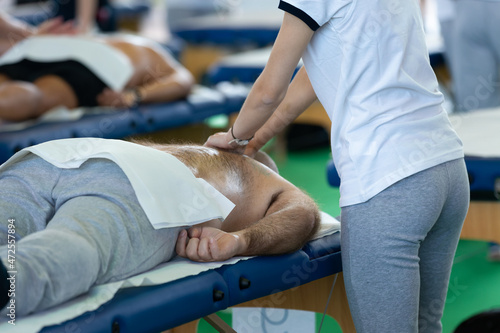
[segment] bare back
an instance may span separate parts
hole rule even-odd
[[[229,232],[240,230],[254,224],[265,216],[270,206],[280,193],[287,191],[296,191],[297,196],[307,198],[301,191],[269,168],[249,157],[200,146],[180,145],[153,145],[152,147],[172,154],[188,166],[197,177],[203,178],[234,203],[236,207],[220,226],[222,230]]]

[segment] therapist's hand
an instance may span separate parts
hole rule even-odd
[[[187,230],[182,230],[179,234],[176,245],[176,251],[179,256],[187,258],[194,261],[203,262],[223,261],[231,258],[245,251],[245,244],[243,238],[233,233],[228,233],[216,228],[210,227],[198,227],[194,226]]]

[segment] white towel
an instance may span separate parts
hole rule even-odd
[[[197,178],[188,167],[172,155],[153,148],[121,140],[93,138],[73,138],[50,141],[26,148],[18,152],[3,164],[0,168],[5,168],[30,152],[39,156],[59,168],[77,168],[90,158],[104,158],[113,161],[123,170],[135,191],[138,200],[152,225],[156,229],[169,227],[190,226],[215,219],[225,220],[235,205],[216,189],[202,178]]]
[[[121,91],[130,79],[134,70],[129,58],[120,51],[98,40],[83,36],[44,35],[28,38],[18,43],[4,54],[0,58],[0,65],[4,65],[16,63],[24,59],[40,62],[50,62],[70,60],[78,61],[89,69],[104,82],[107,86],[116,91]]]

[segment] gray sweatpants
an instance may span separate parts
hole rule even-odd
[[[498,35],[500,31],[500,1],[470,0],[457,0],[456,5],[456,15],[452,51],[452,74],[457,110],[462,111],[500,106],[500,39]]]
[[[152,268],[172,258],[175,250],[175,243],[179,228],[155,230],[142,209],[127,178],[121,169],[111,161],[103,159],[88,160],[79,169],[60,169],[31,154],[0,173],[0,258],[9,271],[16,269],[15,295],[16,317],[51,307],[86,292],[91,286],[125,278]],[[10,219],[16,232],[15,257],[14,268],[8,260],[7,235]]]
[[[463,158],[442,164],[413,175],[398,182],[364,203],[342,208],[341,217],[342,224],[341,233],[342,258],[346,289],[353,319],[358,333],[383,333],[441,332],[441,319],[445,302],[451,267],[461,229],[469,205],[469,185]]]

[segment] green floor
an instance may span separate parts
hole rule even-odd
[[[487,243],[476,241],[461,240],[456,255],[451,277],[443,320],[443,333],[452,332],[459,323],[473,314],[496,307],[500,308],[500,263],[492,263],[487,260]],[[289,153],[286,160],[278,162],[281,175],[310,194],[317,202],[322,210],[334,216],[341,214],[338,204],[339,195],[338,190],[330,187],[326,182],[326,164],[330,157],[329,148],[322,148],[301,152]],[[330,319],[323,324],[322,332],[336,333],[340,331]],[[226,321],[231,322],[231,315],[230,310],[219,313]],[[216,332],[201,324],[198,332]],[[318,321],[322,319],[319,313],[316,317]]]

